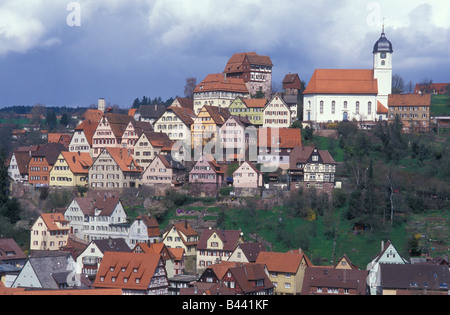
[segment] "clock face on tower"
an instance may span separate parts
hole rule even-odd
[[[381,53],[381,57],[382,59],[386,59],[386,53]]]

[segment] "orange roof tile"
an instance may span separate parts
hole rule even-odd
[[[246,58],[247,58],[250,64],[270,66],[274,66],[269,56],[261,56],[254,52],[244,52],[242,53],[237,53],[232,56],[227,63],[225,68],[224,73],[228,73],[243,72],[244,70],[243,64]]]
[[[135,162],[134,158],[130,155],[129,154],[127,149],[123,148],[105,148],[109,153],[123,172],[140,172],[142,171],[140,166]]]
[[[157,267],[161,259],[160,254],[154,253],[143,253],[109,252],[105,252],[104,256],[100,264],[95,281],[93,286],[97,288],[116,288],[136,290],[147,290],[155,273]]]
[[[65,230],[70,230],[70,228],[68,225],[65,227],[60,227],[55,223],[59,222],[62,223],[67,222],[64,217],[63,214],[59,213],[42,213],[41,216],[48,229],[48,230],[52,231]]]
[[[223,74],[217,73],[219,74],[210,74],[198,85],[194,91],[194,93],[220,91],[250,94],[243,79],[231,78],[230,77],[226,78]]]
[[[386,114],[388,113],[388,109],[379,101],[377,101],[377,114]]]
[[[296,250],[294,251],[290,251],[286,253],[270,252],[260,252],[256,261],[257,264],[265,264],[268,270],[269,271],[286,272],[296,274],[300,266],[301,261],[304,259],[308,267],[312,266],[311,262],[304,253]]]
[[[248,108],[264,108],[267,102],[267,100],[265,99],[242,99],[242,100]]]
[[[297,147],[302,146],[301,133],[301,129],[285,128],[259,128],[258,131],[258,147],[264,147],[268,148],[272,147],[287,148],[293,148]]]
[[[374,77],[373,70],[357,70],[349,69],[351,70],[327,69],[316,69],[304,93],[305,94],[378,94],[378,86],[377,81]]]
[[[427,107],[431,106],[431,94],[393,94],[388,96],[388,105],[389,107],[394,106],[422,106]]]
[[[65,151],[61,152],[61,154],[64,158],[73,174],[83,173],[87,174],[89,171],[89,167],[92,165],[93,161],[89,153],[70,152]]]

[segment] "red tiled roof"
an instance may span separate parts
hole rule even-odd
[[[388,113],[388,109],[379,101],[377,101],[377,114],[386,114]]]
[[[422,106],[427,107],[431,106],[431,94],[392,94],[388,96],[388,105],[389,107],[394,106]]]
[[[243,79],[231,78],[230,77],[226,78],[223,74],[217,73],[219,74],[210,74],[195,88],[194,93],[205,92],[221,91],[230,92],[250,94]]]
[[[250,64],[270,66],[274,66],[269,56],[261,56],[254,52],[244,52],[242,53],[237,53],[232,56],[227,63],[225,68],[224,73],[228,73],[243,72],[244,70],[243,64],[246,58],[247,58]]]
[[[351,70],[327,69],[316,69],[304,93],[305,94],[378,94],[378,88],[377,81],[374,77],[373,70],[357,70],[349,69]]]
[[[136,290],[147,290],[155,273],[157,267],[161,259],[160,253],[136,253],[114,252],[105,252],[105,253],[99,267],[95,281],[93,286],[97,288],[116,288]]]
[[[304,253],[294,250],[286,253],[270,252],[266,252],[262,251],[260,252],[256,261],[257,264],[265,264],[269,272],[272,271],[282,272],[286,272],[296,274],[300,266],[301,261],[304,259],[308,267],[312,266],[311,262]]]
[[[89,167],[92,165],[93,161],[89,153],[71,152],[64,151],[60,153],[64,158],[68,165],[72,173],[76,174],[81,173],[86,173],[86,175],[89,171]]]
[[[258,147],[264,147],[271,148],[269,147],[289,148],[293,148],[297,147],[302,146],[301,133],[301,129],[285,128],[259,128],[258,131]]]

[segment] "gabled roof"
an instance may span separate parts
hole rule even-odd
[[[13,260],[26,259],[26,256],[22,250],[15,241],[14,239],[10,238],[3,238],[1,239],[0,240],[0,262],[9,260]]]
[[[248,161],[244,161],[236,170],[233,174],[239,171],[242,166],[244,165],[248,165],[251,169],[257,173],[262,174],[262,172],[257,169],[252,162]]]
[[[303,94],[378,94],[378,88],[377,79],[374,79],[374,74],[373,70],[358,70],[348,69],[344,70],[336,69],[316,69],[306,89]]]
[[[237,284],[244,293],[248,294],[274,288],[273,284],[268,277],[264,269],[263,265],[259,264],[243,264],[243,265],[230,268],[229,271],[234,277]],[[257,281],[263,280],[263,286],[257,287],[249,281],[253,282]]]
[[[201,111],[206,111],[212,119],[216,125],[221,126],[225,123],[225,122],[231,115],[228,109],[229,108],[222,108],[215,106],[204,105]]]
[[[211,170],[215,172],[216,174],[223,175],[224,173],[221,167],[220,166],[211,154],[207,154],[205,153],[201,155],[199,159],[194,165],[195,167],[195,165],[203,160],[207,162],[211,166]],[[196,171],[193,167],[190,172],[191,173],[196,173]]]
[[[164,105],[141,105],[139,108],[138,112],[141,116],[142,118],[147,119],[155,119],[155,120],[162,116],[166,109]]]
[[[63,151],[61,154],[67,163],[72,173],[76,174],[85,173],[87,174],[89,171],[89,167],[92,165],[93,161],[89,153],[72,152]]]
[[[431,105],[431,94],[392,94],[388,96],[388,105],[389,107],[394,106],[413,106],[430,107]]]
[[[304,260],[308,268],[313,265],[304,253],[296,250],[294,251],[290,251],[286,253],[272,252],[265,252],[261,251],[258,256],[256,263],[266,265],[268,271],[282,272],[286,272],[296,274],[300,266],[300,263]]]
[[[388,108],[385,107],[387,106],[385,106],[379,101],[377,101],[377,114],[388,114]]]
[[[117,205],[121,202],[119,198],[118,197],[114,197],[108,198],[104,198],[96,201],[91,211],[100,210],[99,215],[100,216],[111,216],[114,211],[115,210]]]
[[[263,108],[266,106],[267,100],[264,98],[260,99],[241,99],[245,104],[248,108]]]
[[[311,268],[306,268],[301,295],[317,294],[316,290],[310,288],[323,288],[323,293],[327,293],[327,288],[343,289],[354,290],[354,295],[366,295],[367,279],[368,272],[367,270],[347,269],[335,269],[327,267],[315,266]]]
[[[447,292],[450,284],[449,266],[428,264],[380,264],[381,286],[384,289],[417,289],[440,290]]]
[[[108,113],[104,116],[104,118],[106,117],[112,131],[116,137],[117,138],[121,138],[128,125],[134,118],[130,116],[122,114]]]
[[[88,119],[84,121],[74,129],[77,131],[83,131],[88,142],[91,147],[92,145],[92,139],[94,135],[98,125],[98,121],[89,119]]]
[[[243,72],[244,70],[243,64],[244,64],[246,57],[250,64],[258,65],[273,66],[271,59],[267,56],[261,56],[254,52],[245,52],[241,53],[236,53],[229,59],[225,68],[224,73],[230,73]]]
[[[260,252],[264,251],[268,251],[267,250],[263,243],[242,243],[237,246],[242,250],[242,251],[245,256],[250,263],[255,262]]]
[[[170,139],[166,133],[150,131],[144,131],[141,136],[141,138],[144,134],[145,136],[153,147],[160,147],[158,148],[171,147],[172,143]]]
[[[172,107],[167,108],[166,111],[172,111],[182,122],[188,126],[192,125],[196,117],[195,113],[194,112],[191,108],[180,107],[176,107],[170,106]]]
[[[182,107],[180,108],[185,108],[193,110],[193,100],[189,98],[187,98],[177,97],[174,102],[174,103],[171,104],[171,107],[176,107],[173,105],[177,103]]]
[[[69,252],[51,251],[37,251],[32,254],[27,263],[31,265],[31,267],[34,272],[36,277],[40,284],[43,289],[59,289],[59,284],[57,280],[59,275],[65,275],[67,279],[69,270],[71,270],[69,264],[69,259],[71,258],[71,254]],[[20,273],[15,281],[15,285],[21,286],[22,277]]]
[[[14,155],[17,163],[20,174],[28,174],[28,165],[31,159],[31,155],[30,152],[22,151],[14,151]]]
[[[131,249],[129,247],[126,242],[123,238],[119,238],[115,239],[110,238],[108,239],[94,240],[92,241],[103,254],[108,251],[109,252],[130,252]]]
[[[282,84],[283,84],[283,88],[290,88],[301,89],[302,85],[302,84],[298,75],[299,74],[287,74],[284,78]]]
[[[226,128],[226,122],[227,122],[232,119],[233,120],[240,126],[244,128],[253,125],[246,116],[241,116],[233,115],[229,117],[222,126],[222,128]]]
[[[103,116],[104,114],[102,111],[94,109],[89,109],[80,117],[84,120],[90,120],[94,122],[99,122]]]
[[[210,74],[195,88],[194,93],[209,92],[221,91],[238,93],[249,94],[248,89],[243,79],[239,79],[235,78],[227,77],[220,73],[215,74]]]
[[[301,129],[285,128],[258,128],[258,147],[279,147],[280,149],[285,148],[289,148],[291,149],[297,147],[302,146],[301,133]]]
[[[62,213],[43,213],[40,215],[48,229],[50,231],[70,230],[69,224],[65,227],[61,227],[56,223],[69,223],[65,219]]]
[[[100,210],[99,216],[110,216],[113,212],[117,205],[117,204],[121,202],[119,198],[113,197],[108,198],[106,197],[96,200],[92,198],[84,197],[78,197],[74,199],[80,208],[84,215],[91,215],[91,216],[95,214],[95,209]]]
[[[403,262],[404,263],[408,263],[408,261],[400,255],[391,242],[389,240],[385,242],[383,247],[380,253],[373,257],[371,261],[377,263],[375,262],[379,262],[381,258],[382,258],[384,254],[391,245],[398,254]]]
[[[54,165],[58,157],[61,152],[66,150],[66,149],[63,144],[57,143],[48,143],[40,146],[38,151],[32,153],[32,157],[44,157],[49,165]]]
[[[143,223],[147,228],[147,233],[149,237],[159,237],[160,235],[160,230],[159,225],[155,217],[146,215],[141,215],[137,217],[136,220],[141,220]]]
[[[105,148],[102,150],[106,150],[114,160],[121,170],[123,172],[141,172],[141,167],[136,163],[134,159],[129,153],[127,149],[123,148]],[[105,151],[102,151],[102,152],[99,156],[100,158],[101,154]]]
[[[241,237],[241,231],[237,230],[224,230],[206,229],[203,230],[197,246],[197,250],[201,250],[209,248],[207,242],[213,234],[216,234],[223,243],[224,245],[223,250],[226,251],[234,251],[234,250],[238,244]]]
[[[160,255],[156,253],[135,253],[113,252],[106,252],[99,267],[95,281],[93,286],[99,288],[116,288],[136,290],[147,290],[149,287],[154,274],[161,259]]]
[[[170,169],[185,170],[185,168],[183,164],[178,161],[174,159],[173,159],[171,155],[164,155],[160,154],[155,157],[156,158],[160,158],[158,159],[162,162],[166,169]]]

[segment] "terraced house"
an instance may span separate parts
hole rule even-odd
[[[69,144],[69,152],[78,152],[87,153],[93,156],[92,145],[92,139],[96,129],[98,125],[98,121],[89,120],[85,120],[85,121],[75,128],[75,131]]]
[[[230,105],[228,109],[233,116],[238,116],[245,117],[249,120],[252,125],[259,126],[263,126],[263,111],[267,101],[266,99],[248,99],[237,97]]]
[[[89,153],[71,152],[63,151],[65,152],[61,152],[55,164],[50,172],[50,186],[63,187],[73,187],[80,186],[87,187],[88,185],[89,169],[93,162],[91,157]]]
[[[28,165],[29,177],[29,183],[36,187],[48,187],[50,182],[50,172],[53,166],[57,160],[60,152],[65,151],[64,145],[57,143],[48,143],[39,147],[39,150],[33,153],[32,152],[32,157]]]
[[[266,105],[263,111],[263,128],[289,128],[291,125],[293,120],[292,117],[293,115],[289,106],[287,105],[279,94],[276,94]]]
[[[104,148],[95,160],[89,170],[89,186],[92,188],[102,189],[121,188],[133,188],[138,186],[140,181],[142,169],[135,161],[131,155],[129,154],[127,149],[117,148]]]
[[[204,146],[209,142],[213,142],[217,141],[220,129],[227,119],[231,116],[228,108],[222,108],[214,106],[203,106],[200,111],[197,117],[191,127],[192,146],[194,149],[199,147]]]
[[[138,164],[145,170],[150,164],[156,156],[164,151],[166,152],[171,150],[173,144],[170,140],[166,133],[159,132],[154,132],[144,131],[136,142],[134,146],[134,152],[133,157]]]
[[[102,117],[98,124],[92,140],[93,156],[95,158],[101,153],[103,148],[120,148],[122,143],[122,138],[126,129],[133,118],[127,115],[116,114],[108,113]]]
[[[191,126],[194,122],[195,117],[196,117],[192,109],[188,108],[180,107],[169,107],[159,119],[155,121],[154,128],[156,132],[161,132],[167,134],[170,140],[177,141],[190,142]]]

